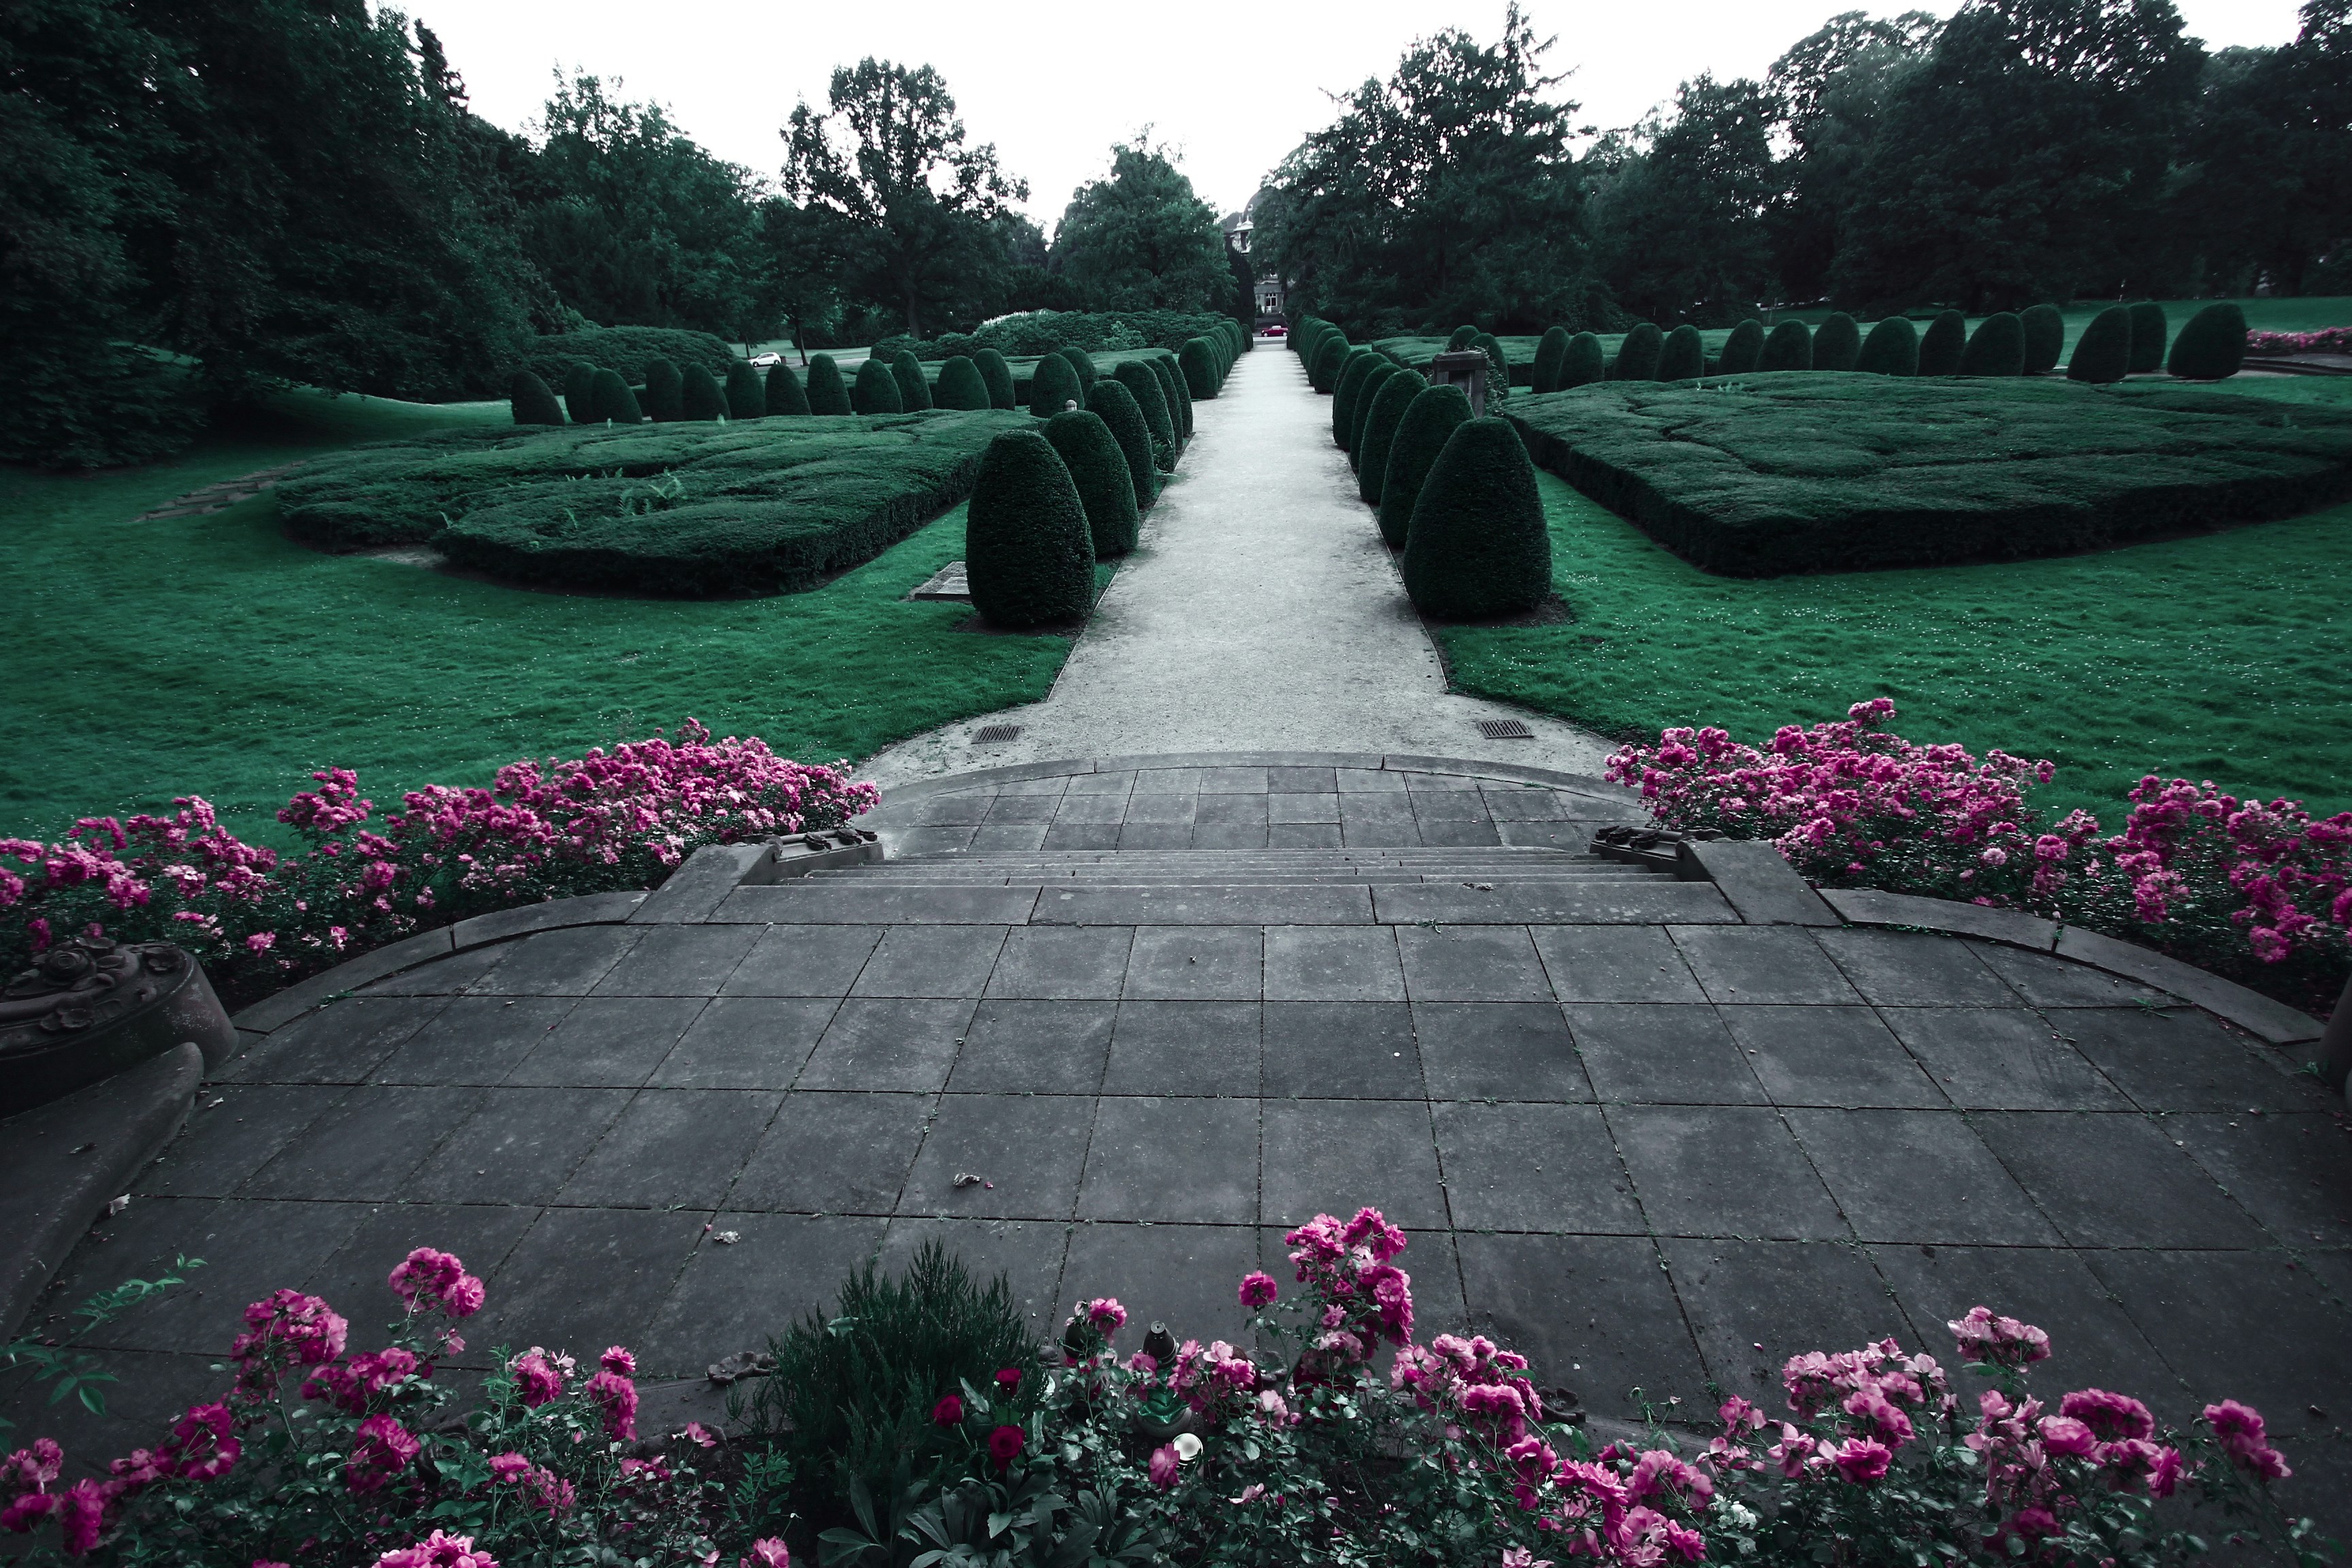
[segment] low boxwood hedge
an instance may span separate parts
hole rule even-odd
[[[1755,372],[1760,364],[1766,339],[1761,321],[1751,318],[1740,321],[1727,336],[1718,360],[1717,374],[1744,374]]]
[[[819,353],[810,361],[805,391],[811,415],[829,416],[847,416],[854,413],[848,388],[842,375],[837,363],[829,355]]]
[[[1718,380],[1692,386],[1619,384],[1514,401],[1508,411],[1536,460],[1701,568],[1731,575],[1761,575],[2054,554],[2298,514],[2352,497],[2352,412],[2141,382],[2104,390],[2024,377],[1934,380],[1798,373],[1732,385]]]
[[[698,363],[716,376],[723,375],[736,356],[724,341],[711,334],[688,330],[627,326],[589,328],[532,339],[525,347],[518,368],[529,369],[552,384],[562,381],[574,361],[613,369],[632,384],[644,384],[650,363],[658,358],[669,360],[676,368]]]
[[[1158,473],[1154,464],[1150,426],[1130,388],[1114,374],[1103,376],[1087,394],[1087,409],[1101,417],[1118,445],[1127,466],[1138,509],[1149,507],[1158,492]]]

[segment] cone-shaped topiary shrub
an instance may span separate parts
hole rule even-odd
[[[837,363],[831,356],[820,353],[811,359],[806,384],[806,394],[811,414],[820,416],[845,416],[854,413],[852,401]]]
[[[1663,333],[1655,325],[1645,321],[1638,324],[1624,335],[1610,379],[1623,382],[1656,380],[1664,342]]]
[[[1409,369],[1401,368],[1383,381],[1370,403],[1355,454],[1360,496],[1368,505],[1378,506],[1381,500],[1388,462],[1397,431],[1412,401],[1429,385],[1423,375]]]
[[[984,410],[992,406],[989,388],[971,356],[955,355],[947,360],[942,366],[934,396],[935,405],[943,409]]]
[[[2146,374],[2160,370],[2165,363],[2168,330],[2168,321],[2161,304],[2151,300],[2134,303],[2128,307],[2132,330],[2132,342],[2129,365],[2131,374]]]
[[[692,421],[711,421],[725,418],[729,408],[719,384],[708,369],[698,365],[690,365],[682,376],[681,401],[681,417]]]
[[[1936,316],[1919,341],[1916,374],[1921,376],[1949,376],[1957,374],[1966,347],[1967,332],[1965,315],[1958,310],[1948,310]]]
[[[1448,338],[1445,352],[1463,352],[1471,346],[1479,335],[1479,329],[1474,325],[1465,324],[1454,329]]]
[[[904,412],[904,405],[896,377],[887,363],[869,358],[859,366],[852,390],[852,407],[859,415],[875,415]]]
[[[1563,390],[1603,380],[1608,375],[1605,353],[1598,335],[1585,331],[1571,338],[1563,363],[1557,389]]]
[[[1318,394],[1331,394],[1335,389],[1339,374],[1351,348],[1342,333],[1329,333],[1316,351],[1310,364],[1310,384]]]
[[[1391,443],[1378,517],[1383,539],[1393,550],[1405,548],[1415,504],[1424,479],[1455,427],[1472,418],[1468,397],[1459,385],[1433,385],[1419,393],[1408,405]]]
[[[760,373],[747,363],[737,361],[729,365],[724,391],[729,419],[736,420],[764,418],[767,412],[764,385]]]
[[[1760,363],[1765,342],[1765,331],[1761,321],[1751,318],[1738,324],[1727,339],[1717,369],[1719,374],[1744,374],[1755,372]]]
[[[564,393],[564,405],[572,423],[583,425],[596,422],[593,407],[593,388],[597,367],[582,361],[574,361],[567,373]]]
[[[2063,314],[2056,306],[2045,303],[2031,307],[2020,316],[2025,342],[2024,374],[2037,375],[2055,368],[2063,353],[2065,327]]]
[[[1372,366],[1358,387],[1352,411],[1347,446],[1351,466],[1360,471],[1363,438],[1373,405],[1387,382],[1401,372],[1402,367],[1383,358]]]
[[[1385,358],[1375,350],[1359,347],[1351,351],[1335,385],[1331,419],[1334,442],[1344,450],[1351,438],[1355,399],[1358,389],[1374,364]]]
[[[1706,358],[1703,337],[1696,327],[1685,323],[1665,336],[1656,377],[1663,383],[1698,378],[1706,373]]]
[[[2134,323],[2129,309],[2119,304],[2103,310],[2084,329],[2071,355],[2067,373],[2069,379],[2099,385],[2120,381],[2128,373],[2132,358]]]
[[[988,389],[990,408],[1010,411],[1019,407],[1014,381],[1009,364],[1001,353],[992,347],[982,347],[971,356]]]
[[[2233,376],[2242,366],[2247,328],[2242,309],[2234,303],[2221,302],[2203,307],[2187,324],[2172,343],[2167,368],[2172,376],[2189,379],[2216,380]]]
[[[646,362],[645,368],[645,395],[642,405],[645,412],[656,422],[672,422],[685,417],[683,400],[683,378],[678,367],[667,358],[657,356]]]
[[[1087,395],[1087,409],[1100,416],[1118,444],[1129,470],[1138,509],[1148,507],[1156,495],[1159,482],[1153,459],[1150,430],[1131,390],[1114,374],[1102,377]]]
[[[1812,368],[1811,332],[1802,321],[1788,321],[1775,326],[1766,340],[1759,368],[1765,372],[1809,371]]]
[[[1056,353],[1040,357],[1033,372],[1030,404],[1030,414],[1041,419],[1064,411],[1070,404],[1083,404],[1084,388],[1077,373],[1066,356]]]
[[[911,350],[902,349],[891,358],[889,369],[898,392],[903,411],[927,410],[935,405],[922,363]]]
[[[1571,338],[1564,327],[1556,325],[1548,329],[1540,339],[1535,358],[1530,390],[1538,394],[1559,390],[1560,375]]]
[[[1065,463],[1046,438],[1034,428],[1008,432],[994,438],[983,455],[967,509],[966,569],[974,609],[990,624],[1014,629],[1082,619],[1091,605],[1095,563],[1089,527],[1079,493]]]
[[[1411,520],[1401,571],[1409,595],[1423,613],[1448,619],[1480,618],[1524,612],[1539,606],[1552,591],[1549,539],[1532,463],[1514,426],[1497,416],[1464,422],[1454,429],[1421,486]]]
[[[643,414],[633,392],[616,371],[600,369],[595,372],[591,398],[593,422],[633,426],[643,423]]]
[[[1859,373],[1910,377],[1917,374],[1919,358],[1919,336],[1914,324],[1906,317],[1897,316],[1882,319],[1874,327],[1864,344],[1855,367]]]
[[[1171,355],[1157,354],[1147,362],[1160,377],[1170,409],[1171,420],[1181,440],[1189,440],[1193,432],[1193,417],[1192,401]]]
[[[1098,378],[1099,372],[1090,353],[1084,349],[1074,345],[1066,345],[1055,352],[1067,361],[1077,375],[1081,391],[1092,386]]]
[[[1958,374],[1964,376],[2021,376],[2025,362],[2025,342],[2021,320],[2011,312],[1998,312],[1982,320],[1967,344]]]
[[[1211,346],[1205,339],[1196,337],[1186,341],[1179,353],[1179,366],[1192,397],[1202,399],[1213,398],[1217,394],[1222,377],[1222,369]]]
[[[765,405],[771,415],[790,416],[807,416],[810,412],[808,398],[799,378],[790,366],[780,363],[769,370],[765,382]]]
[[[564,412],[543,378],[528,370],[516,371],[510,381],[510,405],[514,422],[520,426],[561,426],[567,422]]]
[[[1852,372],[1858,362],[1862,340],[1858,325],[1851,315],[1839,310],[1826,318],[1813,333],[1811,347],[1811,368],[1818,371]]]
[[[1129,391],[1141,414],[1151,440],[1154,466],[1161,472],[1173,471],[1180,446],[1162,383],[1147,363],[1131,360],[1117,366],[1112,375]]]
[[[1088,525],[1093,554],[1098,560],[1127,554],[1135,545],[1139,523],[1139,509],[1126,457],[1106,422],[1095,413],[1081,408],[1054,416],[1045,423],[1044,435],[1062,458],[1077,490]]]

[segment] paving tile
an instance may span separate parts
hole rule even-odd
[[[972,791],[936,795],[921,801],[911,807],[909,820],[926,826],[976,826],[985,821],[995,796],[993,791]]]
[[[1263,1092],[1268,1099],[1359,1099],[1422,1100],[1427,1098],[1410,1008],[1402,1003],[1268,1003],[1262,1010]]]
[[[1342,796],[1341,840],[1346,848],[1386,848],[1420,847],[1423,841],[1419,828],[1408,813],[1392,819],[1376,816],[1368,818],[1355,811],[1354,803],[1360,799],[1383,799],[1388,797]]]
[[[1440,1228],[1449,1223],[1426,1104],[1405,1100],[1268,1099],[1265,1103],[1261,1139],[1261,1216],[1267,1225],[1295,1227],[1324,1211],[1348,1215],[1367,1205],[1381,1209],[1391,1222],[1412,1227]]]
[[[1788,1357],[1807,1351],[1837,1352],[1903,1333],[1909,1325],[1863,1249],[1836,1243],[1669,1238],[1661,1243],[1675,1288],[1710,1373],[1725,1394],[1739,1394],[1774,1412],[1783,1407],[1778,1374]]]
[[[1117,999],[1121,993],[1133,932],[1130,929],[1112,926],[1066,927],[1033,926],[1012,930],[987,984],[986,994],[992,998],[1057,999]]]
[[[810,1313],[823,1313],[837,1302],[843,1280],[877,1253],[886,1226],[883,1218],[723,1212],[713,1219],[652,1321],[637,1351],[641,1376],[698,1376],[710,1363],[740,1351],[763,1349],[771,1338]],[[715,1237],[722,1232],[737,1237],[732,1243],[719,1244]]]
[[[701,997],[590,997],[582,999],[504,1076],[503,1083],[520,1086],[636,1088],[646,1081],[709,1003]]]
[[[1366,925],[1362,926],[1275,926],[1265,931],[1265,994],[1268,1001],[1338,1001],[1402,1002],[1406,994],[1392,928]]]
[[[1455,880],[1379,887],[1373,896],[1380,921],[1391,924],[1488,925],[1685,924],[1706,921],[1737,924],[1739,919],[1713,883],[1684,883],[1659,879],[1636,881],[1524,881],[1474,885]]]
[[[1205,821],[1194,825],[1192,847],[1202,849],[1260,849],[1268,846],[1270,837],[1267,826],[1263,823]],[[1246,801],[1264,797],[1237,796],[1202,798]]]
[[[1075,1203],[1096,1103],[1093,1096],[960,1095],[944,1095],[898,1205],[900,1215],[952,1217],[1068,1219]],[[954,1179],[964,1173],[982,1176],[982,1183],[958,1187]]]
[[[2210,1113],[2168,1116],[2160,1124],[2217,1181],[2281,1241],[2296,1247],[2352,1246],[2352,1136],[2330,1114],[2262,1115]]]
[[[714,920],[722,922],[773,923],[778,926],[1003,925],[1026,923],[1038,899],[1034,888],[981,885],[967,887],[906,887],[887,883],[801,879],[780,884],[739,888],[723,902]],[[1043,839],[1043,829],[1030,830],[1026,844],[972,843],[971,848],[1038,848]]]
[[[1399,771],[1398,774],[1408,790],[1415,792],[1453,790],[1457,791],[1475,791],[1480,787],[1480,780],[1456,773],[1436,773],[1411,771]]]
[[[337,1085],[231,1085],[213,1087],[201,1094],[184,1128],[160,1156],[138,1174],[130,1190],[137,1195],[226,1196],[328,1110],[347,1090]]]
[[[801,1089],[936,1091],[944,1086],[976,1005],[970,1000],[870,1000],[853,998],[842,1003],[794,1086]]]
[[[1707,999],[1682,955],[1663,928],[1634,925],[1539,926],[1530,931],[1555,993],[1563,1002],[1624,1003],[1700,1003]]]
[[[1119,1005],[1103,1088],[1105,1095],[1149,1094],[1257,1095],[1261,1088],[1260,1005],[1254,1002],[1129,1000]]]
[[[2288,1076],[2260,1058],[2242,1035],[2234,1035],[2209,1015],[2187,1007],[2162,1011],[2128,1008],[2049,1010],[2048,1022],[2144,1110],[2181,1111],[2317,1110],[2331,1099],[2311,1078]]]
[[[381,1342],[381,1329],[403,1315],[403,1303],[388,1286],[389,1274],[416,1247],[428,1247],[456,1255],[469,1273],[489,1280],[541,1213],[535,1205],[401,1202],[355,1207],[356,1227],[299,1281],[300,1289],[327,1300],[352,1325],[349,1342],[353,1349],[372,1349]],[[468,1325],[467,1338],[475,1342],[463,1364],[483,1364],[473,1358],[488,1354],[492,1343],[473,1334]]]
[[[1778,1111],[1746,1107],[1610,1107],[1605,1114],[1651,1225],[1661,1234],[1806,1239],[1845,1237],[1849,1233],[1832,1199]]]
[[[1060,802],[1052,820],[1056,827],[1075,825],[1115,826],[1125,820],[1129,801],[1125,795],[1091,794],[1066,795]]]
[[[1187,848],[1193,846],[1195,828],[1191,823],[1129,822],[1121,827],[1116,847],[1124,850],[1169,850]]]
[[[1064,799],[1091,795],[1107,795],[1123,797],[1136,788],[1137,773],[1130,770],[1073,775],[1067,781],[1064,794]]]
[[[1566,1386],[1588,1410],[1614,1418],[1639,1418],[1643,1399],[1662,1405],[1677,1396],[1690,1408],[1706,1407],[1706,1375],[1654,1241],[1639,1237],[1491,1236],[1466,1234],[1455,1237],[1470,1321],[1477,1330],[1531,1358],[1531,1373],[1542,1386]]]
[[[1126,996],[1138,999],[1189,999],[1255,1000],[1263,994],[1263,933],[1255,927],[1183,926],[1144,926],[1136,931],[1126,983]]]
[[[1501,844],[1513,847],[1568,849],[1581,852],[1589,849],[1593,831],[1600,824],[1589,818],[1579,820],[1544,821],[1499,821],[1494,826]]]
[[[1199,792],[1203,769],[1197,767],[1139,769],[1134,775],[1133,792],[1137,794],[1192,795]]]
[[[1258,1218],[1259,1102],[1251,1099],[1138,1098],[1105,1099],[1097,1111],[1076,1211],[1082,1220],[1175,1222],[1253,1226]]]
[[[1404,794],[1407,786],[1402,774],[1381,769],[1340,767],[1335,769],[1335,785],[1341,794]]]
[[[1118,848],[1122,834],[1121,828],[1115,823],[1073,823],[1057,821],[1045,834],[1041,847],[1049,850],[1106,850]]]
[[[782,926],[765,929],[744,959],[720,987],[724,994],[782,996],[839,996],[846,994],[883,934],[877,926]]]
[[[1560,821],[1589,815],[1591,803],[1554,791],[1518,785],[1485,784],[1481,792],[1490,817],[1496,822]]]
[[[1949,1110],[1795,1110],[1785,1114],[1856,1235],[1865,1241],[1937,1244],[1974,1243],[2041,1246],[2059,1244],[2061,1237],[1959,1113]]]
[[[982,1219],[945,1219],[903,1215],[889,1221],[878,1258],[885,1272],[901,1275],[925,1245],[937,1242],[983,1286],[1000,1276],[1005,1279],[1016,1305],[1042,1339],[1057,1337],[1063,1321],[1055,1312],[1071,1226],[1066,1221],[1031,1222]]]
[[[1115,1296],[1129,1310],[1129,1321],[1113,1341],[1123,1352],[1138,1350],[1153,1322],[1162,1322],[1180,1342],[1187,1339],[1244,1341],[1249,1315],[1237,1300],[1240,1278],[1261,1267],[1259,1234],[1254,1226],[1083,1223],[1072,1229],[1058,1308],[1052,1318],[1057,1328],[1083,1302],[1105,1295]]]
[[[1433,822],[1492,823],[1493,819],[1482,793],[1475,789],[1441,791],[1412,791],[1409,795],[1415,816],[1424,828]]]
[[[2052,1026],[2036,1016],[2011,1009],[1885,1009],[1881,1015],[1953,1103],[1968,1108],[2002,1110],[2125,1110],[2129,1102],[2071,1046],[2057,1038]]]
[[[1192,794],[1146,794],[1139,791],[1129,798],[1123,818],[1128,825],[1190,825],[1194,820],[1196,796]]]
[[[1204,797],[1212,795],[1265,795],[1270,788],[1267,769],[1256,765],[1202,768],[1199,776],[1199,794]]]
[[[239,1195],[248,1198],[286,1198],[376,1201],[403,1197],[407,1178],[482,1099],[483,1090],[467,1088],[363,1086],[351,1090],[245,1182]]]
[[[1454,1224],[1463,1229],[1626,1235],[1643,1234],[1644,1223],[1597,1106],[1449,1102],[1432,1107],[1436,1140]]]
[[[650,1089],[637,1091],[607,1132],[563,1185],[559,1200],[566,1205],[711,1209],[719,1205],[783,1099],[781,1093],[742,1090]]]
[[[717,994],[762,934],[759,928],[730,925],[682,925],[652,930],[594,985],[591,994],[604,996],[706,996]]]
[[[1768,1097],[1714,1007],[1699,1005],[1574,1004],[1561,1008],[1597,1097],[1611,1102],[1730,1105],[1765,1103]]]
[[[452,999],[435,1017],[368,1076],[377,1084],[495,1084],[534,1051],[568,1016],[577,1004],[569,996],[502,998],[468,996]]]
[[[893,1211],[925,1132],[932,1095],[799,1090],[786,1096],[725,1201],[736,1210],[887,1215]]]
[[[1972,941],[1967,943],[1988,966],[2000,974],[2032,1005],[2063,1007],[2132,1005],[2143,1001],[2163,1001],[2163,994],[2151,988],[2068,960],[1991,942]]]
[[[721,997],[711,1001],[651,1076],[652,1085],[676,1088],[781,1090],[792,1087],[841,1005],[830,999],[746,997]]]
[[[131,1278],[154,1279],[181,1258],[204,1259],[203,1267],[183,1274],[188,1284],[82,1336],[80,1342],[92,1348],[194,1351],[218,1359],[239,1331],[245,1305],[306,1279],[349,1237],[367,1211],[357,1203],[152,1198],[93,1226],[69,1255],[37,1312],[66,1312],[89,1296]]]
[[[2352,1359],[2325,1351],[2352,1341],[2352,1315],[2328,1299],[2308,1273],[2281,1253],[2103,1251],[2085,1255],[2090,1268],[2120,1300],[2124,1310],[2186,1382],[2191,1401],[2237,1398],[2270,1416],[2272,1438],[2287,1444],[2292,1463],[2295,1441],[2316,1438],[2343,1422],[2343,1412],[2352,1405]],[[2316,1419],[2308,1414],[2314,1405],[2328,1414]]]
[[[457,953],[394,974],[362,988],[361,996],[427,995],[449,995],[462,994],[512,952],[515,943],[494,943]]]
[[[486,1089],[478,1107],[402,1185],[401,1198],[433,1203],[537,1205],[553,1202],[573,1171],[632,1100],[628,1089],[581,1088],[509,1089]]]
[[[1717,1010],[1771,1100],[1782,1105],[1939,1108],[1950,1103],[1874,1010],[1861,1007],[1738,1005]]]
[[[1344,842],[1340,828],[1334,823],[1271,822],[1268,830],[1268,847],[1275,848],[1334,848],[1342,847]]]
[[[644,928],[614,925],[563,928],[526,936],[511,945],[515,950],[468,988],[471,994],[509,996],[575,996],[589,993],[646,933]]]
[[[1064,925],[1161,926],[1250,926],[1297,924],[1369,923],[1371,920],[1371,900],[1364,886],[1328,885],[1174,885],[1143,886],[1099,885],[1045,889],[1038,900],[1033,923]]]
[[[468,1321],[467,1337],[479,1343],[567,1350],[585,1363],[610,1344],[638,1345],[685,1267],[711,1215],[708,1210],[548,1208],[514,1247],[496,1275],[488,1278],[488,1301],[482,1313]]]
[[[1857,1005],[1862,999],[1806,931],[1791,927],[1677,927],[1672,934],[1710,999],[1718,1003]]]
[[[1339,797],[1339,820],[1349,831],[1380,825],[1411,827],[1416,823],[1412,799],[1401,790],[1393,794],[1342,794]]]
[[[346,1084],[366,1081],[377,1067],[450,1005],[446,995],[352,997],[316,1010],[274,1032],[235,1061],[225,1076],[245,1082],[327,1083]]]
[[[992,826],[1002,825],[1042,825],[1054,821],[1062,803],[1059,795],[1032,795],[999,794],[990,806],[983,826]]]
[[[1089,1000],[990,1000],[980,1003],[968,1028],[947,1088],[959,1093],[1096,1093],[1105,1072],[1117,1003]]]
[[[1335,793],[1274,793],[1267,797],[1270,822],[1337,824],[1340,821],[1339,795]]]
[[[1013,822],[992,821],[974,830],[970,847],[975,851],[1033,850],[1043,847],[1050,825],[1046,822]]]
[[[908,827],[898,830],[885,830],[886,839],[894,854],[901,857],[954,852],[968,849],[975,834],[974,827],[941,826]]]
[[[2012,1112],[1979,1114],[1972,1121],[1982,1138],[2054,1222],[2067,1241],[2078,1247],[2178,1247],[2252,1248],[2267,1244],[2260,1228],[2189,1157],[2147,1118],[2128,1112],[2105,1114]]]
[[[1335,768],[1318,766],[1273,766],[1266,769],[1267,789],[1275,794],[1334,794],[1338,787]]]
[[[1469,847],[1496,846],[1503,842],[1495,824],[1481,820],[1441,819],[1423,816],[1417,819],[1417,832],[1422,843],[1428,846]]]
[[[1529,1002],[1552,1000],[1549,983],[1526,929],[1516,925],[1397,929],[1409,995],[1416,1002]]]
[[[1517,1102],[1591,1102],[1594,1093],[1558,1005],[1539,1003],[1415,1003],[1412,1014],[1430,1098],[1444,1100],[1490,1100]]]
[[[1987,966],[1966,942],[1946,936],[1862,929],[1832,929],[1814,932],[1815,939],[1850,982],[1870,1002],[1895,1006],[2016,1006],[2021,1000],[1998,973]]]
[[[1263,792],[1255,794],[1231,794],[1203,795],[1199,799],[1195,816],[1195,826],[1223,825],[1262,827],[1271,820],[1268,797]]]
[[[989,926],[944,926],[940,927],[896,927],[888,931],[859,975],[850,994],[861,997],[968,997],[981,994],[1005,940],[1005,929]]]

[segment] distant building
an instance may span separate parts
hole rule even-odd
[[[1260,331],[1272,325],[1287,326],[1285,284],[1279,276],[1258,268],[1255,284],[1256,327]],[[1255,195],[1243,210],[1227,216],[1220,222],[1229,250],[1239,257],[1249,258],[1255,225],[1251,215],[1260,196]]]

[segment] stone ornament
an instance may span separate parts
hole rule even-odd
[[[224,1059],[234,1043],[234,1030],[197,962],[183,949],[167,942],[123,943],[100,936],[76,935],[58,942],[0,990],[0,1116],[14,1115],[101,1080],[187,1040],[197,1044],[211,1066]]]

